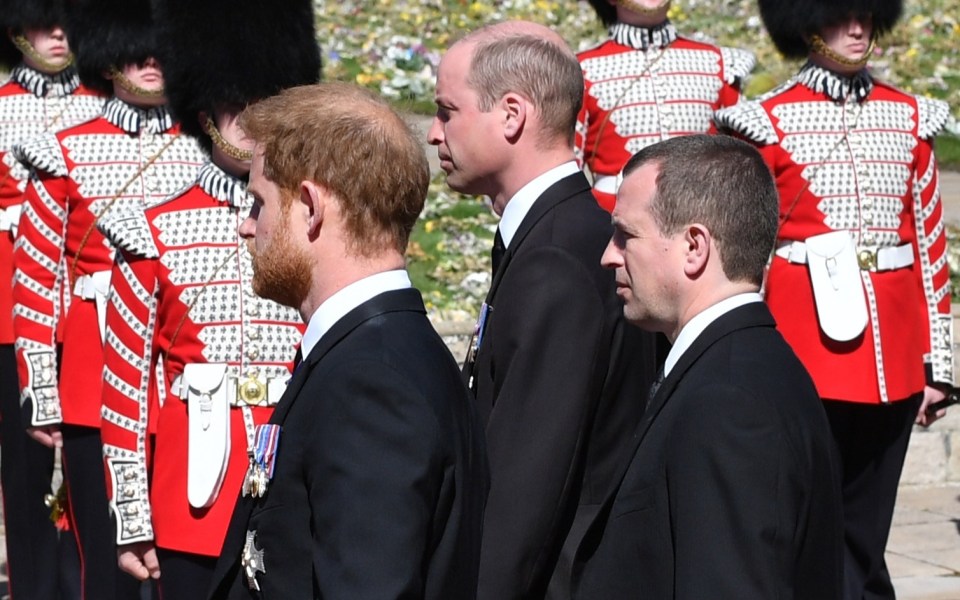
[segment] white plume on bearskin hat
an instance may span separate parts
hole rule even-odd
[[[8,69],[19,63],[22,57],[21,53],[10,40],[7,31],[11,29],[13,33],[22,33],[24,29],[49,29],[57,25],[65,26],[66,14],[66,8],[64,0],[0,0],[0,26],[3,30],[0,36],[0,65]]]
[[[74,53],[81,81],[88,87],[109,95],[113,92],[112,81],[103,75],[113,68],[120,70],[127,64],[144,62],[147,58],[156,56],[155,29],[151,13],[150,0],[71,0],[72,5],[67,17],[67,35]]]
[[[198,122],[198,114],[203,111],[210,115],[217,104],[244,106],[255,100],[273,95],[286,88],[316,82],[320,79],[321,59],[315,35],[313,2],[307,0],[153,0],[158,27],[159,59],[164,72],[166,94],[171,112],[181,123],[183,130],[209,147],[209,139]]]
[[[896,23],[902,11],[902,0],[758,0],[761,16],[766,28],[778,50],[787,58],[804,58],[808,55],[810,35],[818,34],[826,26],[842,22],[852,16],[871,16],[874,35],[881,35],[889,31]]]

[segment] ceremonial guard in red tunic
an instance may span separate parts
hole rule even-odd
[[[292,86],[316,82],[320,75],[320,60],[314,32],[312,3],[307,0],[284,0],[267,4],[226,0],[162,0],[154,4],[170,109],[182,123],[184,132],[198,139],[212,154],[193,183],[173,197],[145,208],[132,206],[99,221],[102,232],[120,249],[113,271],[111,297],[106,316],[106,368],[104,372],[102,430],[110,506],[117,523],[116,540],[121,567],[140,578],[159,577],[161,596],[179,600],[204,599],[238,495],[252,483],[256,426],[268,421],[288,382],[304,324],[296,311],[253,294],[251,255],[237,228],[254,206],[246,187],[252,147],[235,121],[246,104]],[[153,377],[162,364],[159,403]],[[150,435],[153,421],[156,425],[154,444]]]
[[[899,2],[816,0],[794,1],[760,0],[761,14],[774,42],[788,58],[810,57],[797,76],[758,100],[719,111],[716,123],[756,143],[775,176],[780,194],[780,229],[765,292],[778,326],[813,377],[824,403],[842,459],[846,549],[846,599],[894,598],[884,554],[902,465],[914,420],[926,426],[939,416],[925,411],[954,382],[949,281],[943,215],[933,137],[945,126],[949,108],[943,102],[906,93],[873,78],[866,66],[877,36],[893,27],[901,8]]]
[[[65,7],[62,0],[4,0],[0,5],[0,65],[10,70],[10,79],[0,87],[0,420],[0,476],[2,480],[8,582],[11,595],[20,598],[55,600],[58,596],[58,537],[44,499],[51,491],[54,455],[52,450],[29,439],[22,427],[14,352],[11,284],[13,277],[13,243],[17,230],[28,173],[9,151],[14,144],[85,121],[99,114],[105,99],[80,85],[64,29]]]
[[[680,35],[667,17],[670,0],[590,0],[604,24],[609,27],[610,39],[578,55],[583,70],[585,85],[583,106],[578,117],[575,143],[578,161],[593,174],[594,194],[602,207],[611,212],[615,203],[617,175],[628,159],[640,149],[665,139],[697,133],[714,133],[712,118],[715,109],[736,104],[740,97],[740,82],[753,68],[755,60],[751,52],[717,46]]]
[[[81,552],[84,597],[90,600],[107,600],[135,595],[140,583],[117,570],[103,476],[100,434],[100,403],[103,363],[104,320],[114,248],[96,229],[97,221],[125,208],[159,201],[193,181],[204,156],[197,142],[181,134],[164,104],[162,73],[155,59],[154,32],[148,0],[77,0],[71,10],[68,32],[75,49],[81,81],[95,89],[114,94],[98,117],[79,125],[14,146],[18,157],[33,168],[14,254],[14,323],[22,405],[33,436],[47,444],[59,445],[62,439],[70,521]],[[62,362],[57,353],[57,341],[62,341]]]

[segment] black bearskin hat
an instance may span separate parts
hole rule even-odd
[[[88,87],[109,95],[113,92],[112,81],[103,75],[112,68],[120,70],[127,64],[140,64],[150,57],[156,57],[155,29],[152,18],[150,0],[71,0],[73,5],[68,16],[67,35],[74,53],[81,81]]]
[[[808,41],[810,36],[819,33],[824,27],[842,22],[852,16],[871,16],[874,35],[881,35],[893,28],[902,11],[902,0],[758,0],[761,16],[766,28],[778,50],[787,58],[805,58],[809,50]]]
[[[66,8],[63,0],[0,0],[0,24],[3,30],[0,36],[0,64],[9,69],[19,63],[22,57],[21,53],[12,43],[9,38],[8,30],[14,34],[21,33],[26,29],[50,29],[57,25],[65,26],[66,14]]]
[[[617,22],[617,14],[616,7],[607,0],[589,0],[601,20],[607,28]]]
[[[313,3],[309,0],[154,0],[159,46],[158,56],[164,72],[166,94],[171,112],[180,121],[183,131],[197,138],[208,147],[210,141],[199,123],[198,113],[205,111],[211,116],[216,104],[244,106],[255,100],[274,95],[285,88],[317,82],[320,77],[321,59],[315,35]]]

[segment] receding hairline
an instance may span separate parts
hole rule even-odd
[[[503,40],[507,40],[515,38],[533,38],[539,40],[544,40],[551,43],[571,56],[577,57],[564,38],[553,30],[543,25],[529,21],[504,21],[489,24],[470,32],[451,45],[450,49],[462,44],[474,51],[477,47]]]

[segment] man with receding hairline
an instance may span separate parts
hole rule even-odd
[[[239,123],[255,144],[249,188],[256,202],[249,218],[239,227],[253,253],[254,289],[260,295],[297,308],[308,325],[301,346],[302,358],[268,425],[257,429],[265,452],[251,459],[253,481],[237,505],[210,593],[212,598],[375,599],[471,600],[475,594],[483,504],[488,482],[482,432],[452,356],[427,320],[421,295],[410,283],[403,260],[409,234],[424,204],[430,172],[421,144],[409,127],[383,100],[354,85],[331,83],[290,89],[246,109]]]
[[[574,161],[572,136],[583,93],[582,73],[573,53],[556,34],[539,24],[511,21],[478,29],[452,46],[440,63],[436,92],[437,114],[427,140],[436,147],[450,187],[460,192],[488,195],[501,221],[495,238],[493,279],[463,371],[486,427],[492,482],[485,512],[478,597],[485,600],[569,598],[569,568],[573,548],[611,481],[620,451],[643,411],[642,397],[655,372],[652,337],[625,329],[611,274],[600,269],[599,260],[611,230],[608,216],[595,203],[588,183]]]

